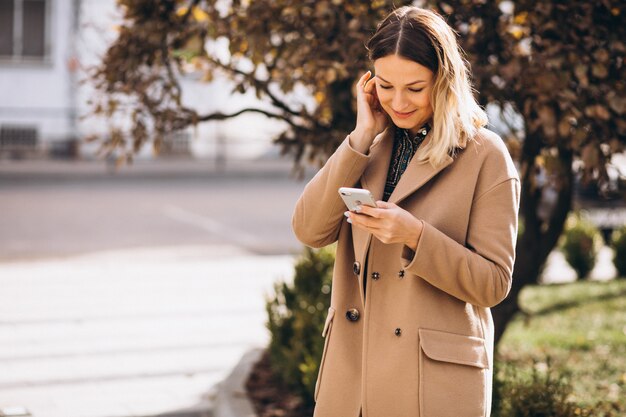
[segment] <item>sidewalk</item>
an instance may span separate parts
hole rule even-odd
[[[171,180],[200,178],[204,179],[211,178],[221,179],[226,178],[289,178],[294,165],[292,159],[285,157],[279,159],[275,158],[250,160],[229,160],[223,165],[218,165],[215,160],[184,158],[160,158],[152,160],[139,160],[132,163],[117,167],[103,160],[53,160],[49,159],[41,160],[0,160],[0,184],[24,183],[30,181],[73,181],[80,180],[84,181],[120,179],[127,180],[156,179]],[[306,176],[310,177],[317,171],[312,167],[306,167]]]
[[[62,259],[0,264],[0,286],[2,293],[0,304],[0,407],[23,406],[35,417],[118,417],[167,415],[172,416],[210,416],[212,404],[211,388],[226,377],[245,352],[254,347],[264,347],[268,341],[265,323],[264,298],[278,278],[290,280],[293,273],[293,256],[264,257],[252,255],[234,247],[220,245],[215,247],[187,247],[116,251]]]

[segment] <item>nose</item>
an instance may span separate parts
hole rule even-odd
[[[400,91],[396,91],[392,99],[391,105],[394,110],[397,111],[401,112],[406,110],[408,106],[408,102],[406,99],[406,97],[403,92]]]

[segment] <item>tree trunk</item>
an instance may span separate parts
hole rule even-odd
[[[525,286],[536,283],[548,257],[556,245],[561,234],[568,214],[572,206],[573,177],[572,166],[573,154],[571,150],[564,148],[558,148],[559,167],[554,185],[558,192],[557,202],[547,222],[539,218],[537,214],[537,208],[541,200],[542,190],[535,185],[535,161],[541,147],[542,140],[541,136],[527,136],[522,152],[521,171],[521,186],[520,219],[523,219],[523,232],[518,238],[516,250],[516,258],[511,291],[507,298],[492,310],[494,321],[496,346],[501,339],[508,325],[520,309],[519,302],[520,293]]]

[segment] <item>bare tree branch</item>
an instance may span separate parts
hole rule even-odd
[[[258,79],[251,73],[247,73],[231,66],[223,64],[221,61],[212,57],[208,56],[207,60],[215,65],[228,72],[243,76],[248,81],[257,89],[263,91],[270,99],[273,105],[282,110],[295,116],[303,116],[302,112],[296,111],[290,108],[282,101],[277,98],[269,89],[269,81],[262,81]]]
[[[207,115],[197,116],[195,119],[196,122],[200,122],[220,120],[224,120],[236,117],[244,113],[259,113],[264,115],[270,118],[278,119],[284,121],[290,125],[295,128],[301,129],[301,126],[299,126],[295,123],[288,117],[261,109],[255,108],[246,108],[233,113],[227,114],[219,112],[212,113]]]

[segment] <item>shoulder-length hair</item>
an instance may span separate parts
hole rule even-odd
[[[413,61],[430,69],[435,77],[431,92],[431,103],[433,107],[433,137],[418,158],[422,161],[428,161],[435,166],[439,164],[449,155],[453,155],[458,147],[464,147],[466,143],[474,137],[478,130],[488,123],[486,114],[475,100],[469,74],[469,65],[457,43],[455,32],[440,15],[432,11],[412,6],[404,6],[393,11],[379,24],[376,31],[366,45],[371,61],[394,54]]]

